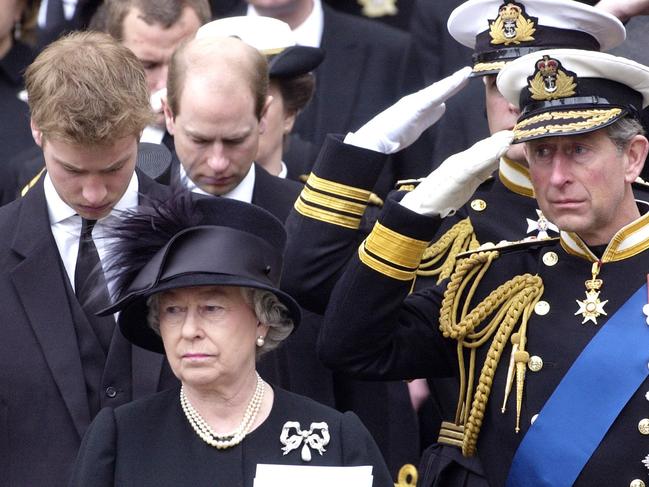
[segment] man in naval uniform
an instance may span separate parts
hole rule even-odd
[[[406,109],[398,109],[398,104],[383,114],[385,122],[370,124],[341,140],[328,139],[308,185],[289,220],[289,237],[287,252],[294,265],[287,269],[287,281],[299,284],[299,288],[289,290],[309,306],[324,307],[342,266],[353,253],[364,236],[359,234],[352,218],[364,212],[362,196],[372,188],[383,161],[379,153],[400,150],[402,134],[395,134],[395,120],[401,120],[403,127],[424,122],[426,117],[416,118],[419,112],[431,112],[449,96],[440,85],[438,101],[425,100]],[[624,41],[624,27],[616,18],[587,5],[557,0],[529,0],[517,3],[487,0],[466,2],[454,11],[449,20],[449,32],[459,42],[475,50],[472,76],[484,79],[488,122],[491,133],[513,127],[520,111],[503,97],[494,82],[501,68],[524,52],[538,50],[546,46],[607,49]],[[515,241],[530,237],[541,238],[557,235],[557,227],[543,216],[536,203],[522,147],[514,146],[500,159],[497,173],[480,185],[469,202],[444,221],[433,237],[420,263],[414,287],[420,289],[436,284],[449,276],[454,267],[457,254],[488,242]],[[436,437],[441,419],[453,411],[454,403],[445,399],[456,386],[437,379],[429,384],[433,388],[431,411],[426,413],[430,431],[424,435]],[[414,181],[402,185],[402,189],[410,189],[418,183]],[[462,93],[450,101],[449,106],[462,99]],[[512,42],[504,41],[506,28]],[[490,157],[477,151],[475,157]],[[454,114],[449,112],[441,123]],[[350,203],[349,194],[357,196]],[[389,143],[380,142],[387,137]]]
[[[146,202],[147,194],[163,199],[168,191],[135,169],[139,134],[152,118],[144,73],[136,56],[105,34],[80,33],[58,40],[46,48],[28,68],[25,75],[31,116],[31,130],[37,144],[42,148],[47,172],[24,197],[0,209],[0,259],[3,263],[0,281],[2,316],[0,320],[0,477],[4,486],[66,485],[81,439],[92,419],[104,407],[114,407],[178,383],[157,355],[130,345],[116,328],[112,317],[98,318],[94,312],[107,304],[108,296],[101,264],[112,215]]]
[[[516,144],[523,141],[534,191],[543,213],[561,229],[560,238],[533,241],[470,252],[460,259],[445,286],[409,293],[418,265],[439,220],[460,207],[468,190],[489,174],[494,162],[459,156],[441,166],[411,192],[388,200],[378,223],[351,260],[333,292],[319,343],[321,356],[329,365],[366,377],[389,380],[455,374],[459,378],[458,410],[444,425],[440,441],[459,447],[464,456],[480,458],[483,472],[461,472],[451,464],[439,472],[436,485],[544,486],[619,485],[642,487],[649,483],[649,347],[647,271],[649,267],[649,217],[635,201],[632,186],[649,150],[649,143],[636,116],[649,102],[649,68],[625,59],[596,52],[557,49],[529,53],[505,67],[498,78],[498,87],[508,101],[522,111],[513,132]],[[503,146],[504,133],[483,142],[483,153]],[[431,485],[435,479],[424,479],[423,485]]]

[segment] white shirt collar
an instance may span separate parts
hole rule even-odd
[[[163,140],[165,133],[164,129],[154,125],[147,125],[144,129],[140,138],[140,142],[152,143],[157,144],[161,144]]]
[[[77,0],[63,0],[64,15],[67,21],[72,19],[76,10]],[[37,21],[38,26],[42,28],[46,25],[46,15],[48,3],[48,0],[42,0],[40,5],[38,14]]]
[[[221,196],[226,198],[233,199],[251,204],[255,182],[255,165],[253,162],[248,172],[238,185],[229,192],[222,195]],[[192,192],[209,196],[210,194],[198,187],[187,175],[187,174],[181,162],[179,165],[179,176],[184,185]]]
[[[282,161],[281,162],[281,169],[277,177],[284,179],[286,179],[287,178],[287,174],[288,172],[286,164]]]
[[[71,285],[74,290],[74,279],[78,248],[79,238],[81,230],[81,219],[72,208],[63,201],[57,192],[47,172],[44,179],[44,190],[52,234]],[[101,262],[104,260],[109,239],[106,234],[102,222],[128,209],[135,208],[139,202],[138,191],[140,186],[137,176],[134,172],[127,188],[122,197],[113,208],[108,216],[99,220],[93,229],[93,237]],[[112,292],[112,284],[111,279],[107,278],[109,288]]]
[[[295,37],[297,44],[312,47],[320,47],[322,41],[322,37],[324,26],[324,15],[321,0],[313,0],[313,8],[311,12],[304,22],[297,27],[292,31]],[[249,4],[247,10],[247,15],[259,15],[255,8]]]

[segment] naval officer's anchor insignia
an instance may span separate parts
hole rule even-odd
[[[609,300],[601,301],[599,297],[600,291],[603,281],[597,278],[601,267],[600,262],[594,262],[592,268],[592,279],[585,281],[586,289],[586,299],[582,301],[576,300],[579,306],[579,308],[575,315],[581,314],[584,318],[581,324],[585,324],[587,321],[591,321],[595,324],[597,324],[597,318],[601,315],[607,315],[603,308]]]

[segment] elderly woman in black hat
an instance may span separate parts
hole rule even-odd
[[[84,437],[70,486],[146,485],[164,486],[195,485],[253,486],[258,464],[276,464],[294,466],[373,466],[374,486],[391,486],[389,473],[371,436],[353,413],[343,414],[310,400],[268,385],[256,372],[256,358],[279,344],[299,324],[300,312],[294,300],[278,288],[285,235],[281,223],[259,207],[223,198],[192,199],[184,194],[129,216],[117,227],[118,239],[111,245],[109,270],[116,284],[116,302],[106,313],[120,311],[118,322],[123,335],[137,346],[166,355],[171,368],[180,381],[181,386],[119,408],[101,410]]]
[[[297,179],[300,175],[308,173],[313,161],[300,159],[299,155],[308,153],[310,144],[292,133],[297,116],[306,106],[313,96],[316,81],[312,72],[323,62],[325,54],[323,49],[296,44],[294,35],[289,25],[278,19],[261,16],[239,16],[216,20],[202,26],[197,33],[197,38],[212,36],[230,36],[239,38],[265,55],[268,61],[269,75],[269,94],[273,99],[265,116],[265,129],[260,136],[256,162],[273,175]],[[286,163],[283,158],[290,147],[294,159]]]

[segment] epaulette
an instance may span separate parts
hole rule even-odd
[[[44,173],[46,169],[44,166],[38,173],[38,174],[31,179],[21,190],[20,193],[21,197],[24,197],[31,188],[36,185],[41,177]]]
[[[528,320],[543,293],[543,283],[540,276],[527,273],[515,276],[503,283],[489,281],[487,286],[492,286],[490,293],[479,302],[475,299],[476,289],[489,276],[488,271],[492,262],[497,259],[502,251],[534,245],[545,244],[556,239],[510,242],[464,253],[463,258],[459,259],[448,282],[440,310],[439,328],[443,336],[457,342],[460,385],[456,414],[453,422],[443,422],[438,442],[461,447],[464,457],[474,455],[495,375],[505,348],[511,340],[512,351],[508,366],[502,409],[504,414],[511,391],[515,389],[515,432],[520,431],[520,419],[525,381],[525,373],[529,355],[526,349]],[[484,364],[476,363],[477,350],[487,348]]]
[[[497,243],[487,242],[482,244],[478,247],[461,253],[457,255],[457,259],[468,257],[477,252],[481,252],[495,250],[501,254],[521,250],[523,249],[536,248],[552,244],[559,241],[560,237],[549,237],[545,238],[527,237],[525,239],[514,241],[503,240]]]
[[[464,252],[472,250],[478,247],[479,243],[476,238],[475,233],[469,218],[465,218],[454,225],[440,237],[437,241],[430,243],[424,252],[422,259],[417,270],[417,276],[438,276],[438,283],[450,276],[454,268],[458,255]]]

